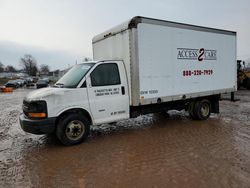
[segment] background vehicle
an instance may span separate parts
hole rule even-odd
[[[250,66],[249,68],[245,67],[245,62],[241,60],[237,60],[237,80],[238,88],[242,87],[248,89],[250,89]]]
[[[33,83],[36,83],[39,79],[39,77],[32,77]]]
[[[18,82],[15,80],[9,80],[5,85],[6,87],[19,88],[20,87]]]
[[[39,88],[48,87],[48,81],[43,79],[39,79],[36,84],[37,90]]]
[[[60,141],[66,145],[76,144],[85,140],[88,136],[90,129],[90,125],[99,125],[105,123],[111,123],[149,113],[164,112],[171,110],[187,110],[192,119],[205,120],[213,113],[219,113],[219,106],[220,94],[233,92],[237,89],[236,48],[236,32],[177,23],[141,17],[136,17],[116,27],[93,38],[92,42],[95,61],[76,65],[70,70],[51,88],[42,89],[31,93],[23,100],[23,112],[20,116],[20,122],[23,130],[36,134],[42,134],[55,132]]]
[[[33,79],[34,78],[28,77],[25,78],[27,85],[26,83],[27,87],[32,86],[34,86]]]
[[[22,87],[26,85],[26,81],[22,79],[17,79],[15,80],[19,85],[19,87]]]

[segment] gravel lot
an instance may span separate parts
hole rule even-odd
[[[64,147],[52,136],[38,136],[23,132],[19,124],[18,119],[23,98],[31,90],[27,89],[19,89],[9,94],[0,93],[0,187],[129,187],[229,187],[250,187],[250,91],[244,90],[237,92],[236,97],[241,100],[237,102],[224,101],[220,102],[221,111],[220,115],[213,115],[206,121],[194,121],[189,119],[186,113],[174,111],[170,112],[170,117],[164,117],[163,115],[153,114],[148,115],[110,125],[105,125],[92,127],[92,134],[86,143],[71,147]]]

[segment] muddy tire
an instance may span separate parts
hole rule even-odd
[[[194,113],[198,120],[204,120],[208,119],[211,113],[211,102],[208,100],[205,99],[200,101],[195,102],[194,107]]]
[[[61,143],[68,146],[71,145],[79,144],[80,143],[87,139],[88,136],[90,131],[90,124],[88,120],[85,117],[78,114],[67,114],[60,119],[57,124],[56,133],[57,138],[61,141]]]
[[[190,102],[188,110],[189,113],[189,117],[194,120],[197,120],[198,119],[196,114],[194,110],[195,102]]]

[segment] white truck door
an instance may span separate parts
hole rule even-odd
[[[107,63],[107,62],[97,65],[94,70],[90,74],[90,75],[87,79],[87,87],[89,102],[94,124],[99,124],[119,121],[120,120],[129,118],[129,96],[127,78],[123,62],[113,62]]]

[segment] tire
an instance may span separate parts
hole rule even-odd
[[[198,119],[196,114],[194,110],[195,102],[191,102],[189,105],[188,111],[189,113],[189,117],[194,120],[197,120]]]
[[[78,114],[74,114],[72,113],[64,116],[58,121],[56,129],[56,134],[57,138],[61,141],[61,143],[67,146],[81,143],[87,139],[89,135],[90,131],[90,124],[88,120],[83,116]]]
[[[198,101],[195,103],[194,108],[194,113],[198,120],[204,120],[208,119],[211,113],[211,102],[209,100],[203,99],[205,100]]]

